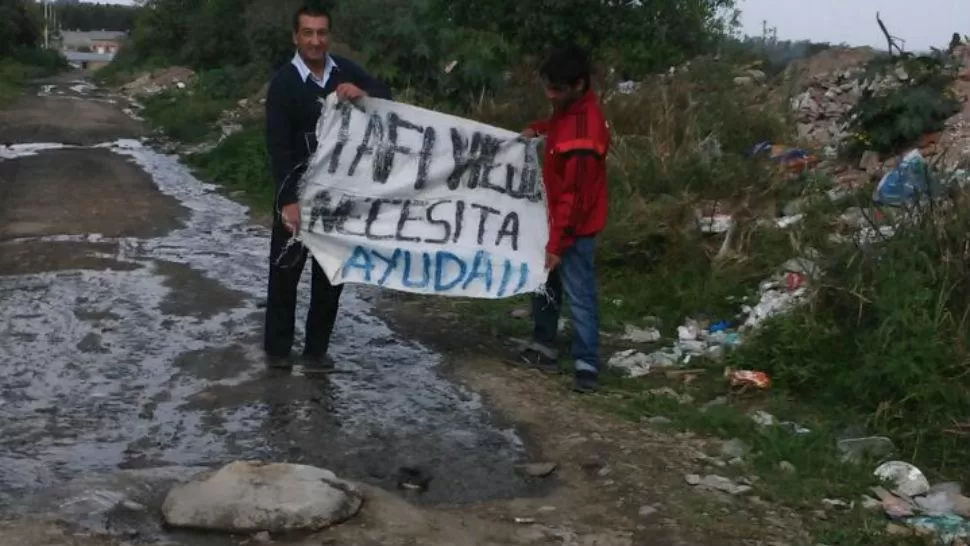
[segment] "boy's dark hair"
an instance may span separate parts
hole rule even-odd
[[[560,86],[573,86],[578,81],[583,81],[585,91],[591,87],[591,64],[588,56],[582,48],[574,45],[564,47],[556,48],[550,51],[540,68],[539,73],[549,84]]]
[[[311,3],[304,4],[295,12],[292,21],[293,31],[298,33],[300,24],[300,17],[304,15],[314,17],[326,17],[331,28],[333,24],[333,19],[329,10],[321,4],[310,2]]]

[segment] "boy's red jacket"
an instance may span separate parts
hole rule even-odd
[[[541,135],[546,135],[545,155],[543,171],[550,217],[550,237],[546,249],[548,253],[559,256],[572,245],[577,237],[595,235],[605,227],[608,207],[606,160],[610,145],[609,129],[599,105],[597,95],[591,90],[562,112],[555,112],[550,119],[534,123],[529,127]]]

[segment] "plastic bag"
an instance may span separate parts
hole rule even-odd
[[[911,150],[894,170],[885,175],[876,188],[873,195],[873,200],[878,204],[890,206],[900,206],[914,203],[919,196],[929,194],[932,188],[932,180],[929,166],[918,150]]]

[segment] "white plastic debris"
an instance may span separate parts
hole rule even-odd
[[[697,340],[700,335],[701,329],[699,325],[696,321],[688,321],[685,325],[678,327],[678,338],[682,341],[692,341]]]
[[[630,325],[626,325],[623,340],[635,343],[653,343],[663,339],[661,334],[656,328],[642,329]]]
[[[700,211],[696,211],[696,219],[701,231],[710,234],[720,234],[728,232],[732,227],[734,222],[732,216],[724,214],[705,215]]]
[[[741,330],[757,328],[768,318],[790,311],[805,300],[806,288],[800,288],[791,292],[774,289],[765,290],[762,294],[759,302],[753,307],[746,306],[744,310],[748,316]]]
[[[782,267],[783,271],[788,272],[799,273],[814,278],[819,276],[821,272],[821,268],[816,263],[809,259],[805,258],[794,258],[787,261]]]
[[[614,369],[623,371],[631,377],[642,377],[649,374],[651,370],[651,359],[646,355],[633,349],[617,353],[610,358],[608,362],[608,366]]]
[[[774,426],[777,422],[776,418],[771,414],[762,410],[757,410],[749,415],[750,417],[757,425],[766,427],[769,426]]]
[[[704,341],[696,340],[683,340],[678,343],[677,347],[685,353],[692,355],[700,355],[706,352],[708,346]]]
[[[879,478],[894,484],[896,491],[901,494],[910,497],[916,497],[927,493],[930,489],[930,485],[924,474],[916,467],[908,463],[900,461],[891,461],[881,465],[875,470],[874,475]]]

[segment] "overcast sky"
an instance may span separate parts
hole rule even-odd
[[[817,42],[843,43],[886,47],[886,41],[876,21],[877,11],[893,35],[906,40],[905,49],[912,51],[928,50],[930,46],[946,48],[954,32],[970,36],[970,0],[739,0],[739,7],[742,11],[743,30],[746,34],[758,36],[762,35],[762,21],[767,21],[769,27],[777,27],[779,39],[810,39]]]
[[[954,31],[970,36],[970,0],[738,0],[742,13],[743,32],[756,36],[762,35],[762,22],[767,21],[769,26],[777,27],[780,39],[810,39],[817,42],[846,43],[853,45],[885,46],[885,40],[875,20],[877,10],[893,34],[905,40],[906,50],[926,50],[931,46],[946,47]],[[130,4],[131,0],[115,0],[115,3]]]

